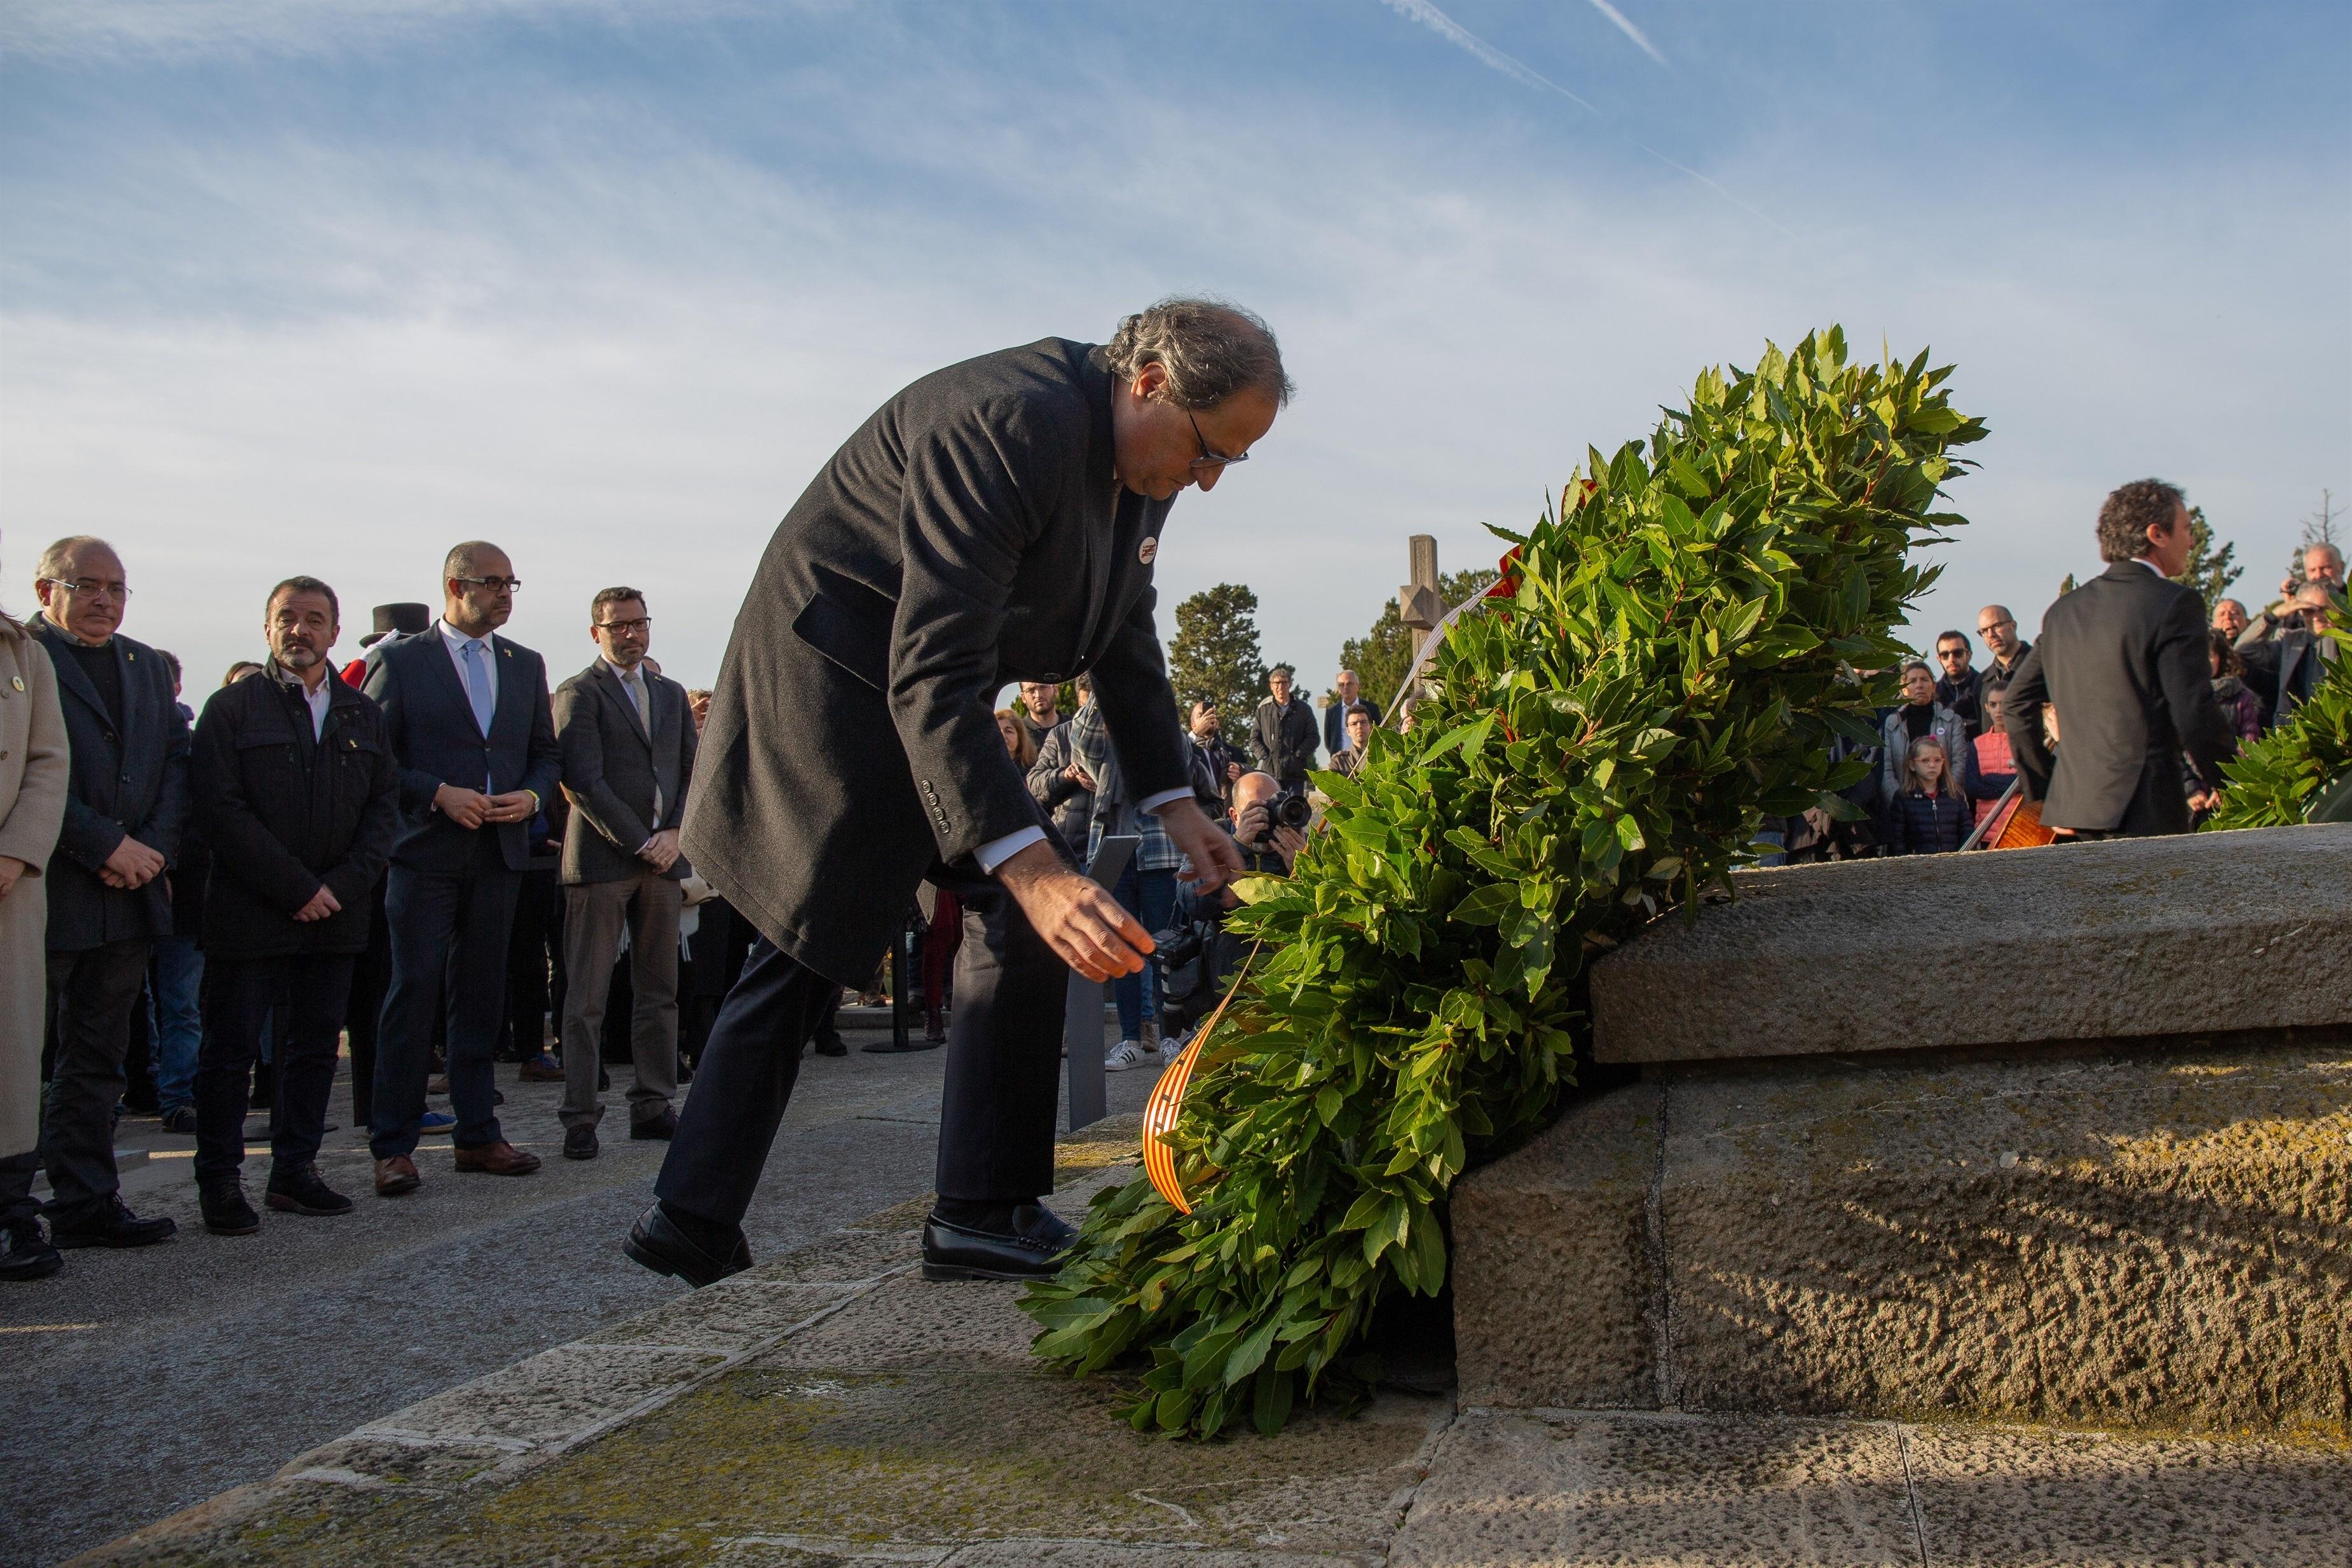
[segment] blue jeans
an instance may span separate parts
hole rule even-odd
[[[160,1109],[164,1113],[193,1104],[193,1088],[202,1037],[200,998],[205,956],[193,937],[175,936],[155,939],[151,958],[151,1038],[154,1043],[154,1075]]]
[[[1139,871],[1130,863],[1113,891],[1120,904],[1137,918],[1148,933],[1155,934],[1166,926],[1171,916],[1177,883],[1174,868]],[[1138,1039],[1142,1019],[1155,1018],[1157,998],[1160,985],[1158,956],[1151,956],[1141,973],[1118,977],[1112,986],[1122,1040]]]

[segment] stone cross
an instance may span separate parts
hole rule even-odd
[[[1436,541],[1433,535],[1415,535],[1409,538],[1410,560],[1409,581],[1401,587],[1399,600],[1401,621],[1410,630],[1412,653],[1416,661],[1430,633],[1444,618],[1446,609],[1439,591]]]

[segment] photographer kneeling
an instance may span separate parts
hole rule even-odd
[[[1172,1051],[1179,1038],[1178,1020],[1186,1034],[1214,1008],[1243,951],[1237,939],[1223,931],[1223,915],[1239,903],[1229,884],[1204,896],[1185,882],[1179,884],[1169,929],[1154,934],[1165,977],[1163,1030]],[[1234,783],[1231,813],[1218,824],[1233,836],[1244,860],[1244,874],[1286,876],[1306,844],[1311,810],[1303,793],[1283,791],[1275,778],[1263,770],[1244,773]]]

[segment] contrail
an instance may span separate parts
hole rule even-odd
[[[1430,28],[1486,64],[1526,86],[1535,87],[1559,93],[1606,121],[1608,118],[1591,103],[1477,37],[1451,18],[1431,0],[1382,0],[1382,4],[1401,16]],[[1732,204],[1790,239],[1799,237],[1783,225],[1737,196],[1716,181],[1621,131],[1616,133],[1647,154],[1708,188]],[[1668,64],[1645,37],[1605,0],[1591,1],[1661,66]]]
[[[1526,86],[1535,87],[1559,93],[1590,111],[1599,112],[1589,101],[1491,46],[1463,27],[1430,0],[1381,0],[1391,10],[1431,29],[1486,64]]]
[[[1620,30],[1659,65],[1671,68],[1666,59],[1640,29],[1624,16],[1608,0],[1591,0],[1591,4]]]

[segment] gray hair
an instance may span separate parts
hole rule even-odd
[[[76,557],[85,549],[94,548],[112,556],[120,563],[120,555],[108,541],[96,536],[68,536],[56,541],[42,551],[36,567],[36,580],[58,580],[69,570]]]
[[[1285,407],[1295,390],[1283,367],[1277,341],[1264,319],[1241,306],[1213,298],[1172,296],[1123,319],[1107,350],[1112,370],[1129,381],[1149,364],[1161,364],[1168,375],[1162,397],[1177,408],[1192,411],[1215,407],[1243,390],[1255,389]]]

